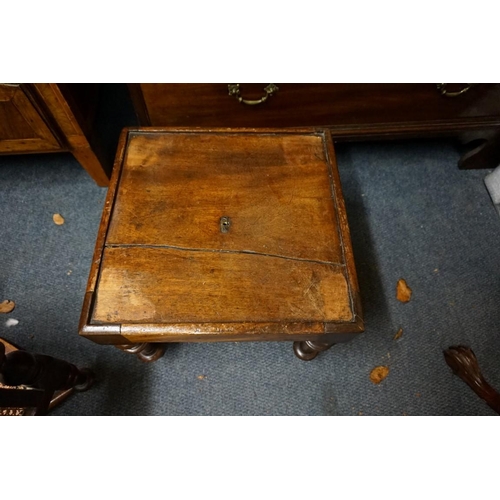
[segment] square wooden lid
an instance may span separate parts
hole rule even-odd
[[[86,323],[94,325],[114,325],[161,334],[174,331],[225,332],[234,324],[254,334],[283,330],[298,333],[333,331],[360,331],[358,293],[343,199],[331,139],[325,131],[270,130],[266,131],[140,129],[127,132],[125,148],[116,166],[101,227],[94,266],[87,291],[92,294]]]

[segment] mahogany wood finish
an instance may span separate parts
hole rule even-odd
[[[92,124],[98,98],[98,84],[57,84],[46,83],[42,84],[0,84],[0,154],[52,152],[70,152],[100,186],[108,186],[110,170],[101,160],[102,156],[94,136]]]
[[[130,351],[130,344],[179,342],[271,340],[314,341],[317,348],[348,340],[363,330],[359,294],[347,220],[331,137],[328,132],[310,129],[221,129],[201,130],[162,128],[127,129],[122,135],[98,237],[80,323],[80,334],[99,343],[116,345]]]
[[[453,346],[444,351],[444,356],[446,362],[457,376],[461,378],[467,385],[497,413],[500,414],[500,395],[485,379],[480,369],[478,361],[473,351],[469,347],[463,346]]]
[[[477,84],[462,94],[449,98],[450,93],[458,93],[465,85],[447,83],[445,96],[435,83],[424,84],[277,84],[279,90],[263,103],[255,106],[245,105],[229,94],[227,84],[129,84],[130,91],[141,125],[196,127],[301,127],[306,126],[329,127],[335,141],[371,139],[391,139],[403,137],[432,137],[438,135],[459,136],[469,131],[478,131],[490,145],[488,149],[498,148],[499,138],[490,134],[493,130],[500,131],[500,84]],[[486,155],[478,155],[477,165],[473,151],[459,164],[463,168],[478,168],[495,167],[495,157],[485,161]],[[260,99],[266,84],[240,84],[241,94],[248,99]]]
[[[94,382],[94,375],[92,371],[87,369],[79,369],[74,365],[62,360],[41,354],[33,354],[17,348],[3,339],[0,339],[0,415],[43,415],[71,394],[75,390],[80,392],[88,390]]]

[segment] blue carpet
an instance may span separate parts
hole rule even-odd
[[[74,395],[53,411],[53,415],[490,415],[494,414],[445,364],[441,350],[459,342],[474,349],[486,378],[500,390],[500,221],[482,180],[489,171],[459,171],[456,166],[458,154],[449,141],[346,144],[337,146],[338,163],[344,190],[365,315],[366,332],[350,343],[336,346],[308,364],[294,357],[290,343],[175,344],[157,363],[146,364],[110,346],[100,346],[78,336],[77,327],[106,189],[98,188],[69,154],[0,157],[0,300],[13,299],[17,305],[12,313],[0,316],[0,336],[31,351],[53,355],[95,370],[99,380],[91,391]],[[395,285],[403,277],[413,289],[413,299],[405,305],[395,299]],[[373,385],[368,376],[376,365],[387,365],[391,372],[380,385]],[[53,213],[62,213],[66,224],[57,227],[52,220]],[[19,325],[6,327],[7,318],[19,319]],[[398,340],[392,339],[400,327],[404,335]]]

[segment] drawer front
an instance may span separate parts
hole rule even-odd
[[[20,85],[10,84],[0,84],[0,153],[21,153],[51,151],[61,150],[60,145]]]
[[[140,92],[133,88],[139,116],[142,107],[143,123],[155,126],[209,126],[232,127],[281,127],[324,126],[351,129],[367,126],[372,128],[382,124],[423,123],[467,122],[472,120],[495,121],[500,125],[500,84],[477,84],[462,94],[455,97],[444,96],[434,84],[278,84],[278,90],[260,104],[250,105],[239,102],[238,96],[228,94],[228,84],[140,84]],[[239,96],[246,100],[258,100],[267,94],[263,89],[269,84],[239,84]],[[446,92],[458,91],[464,85],[448,84]]]

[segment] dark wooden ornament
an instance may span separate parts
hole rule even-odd
[[[470,388],[496,412],[500,414],[500,395],[485,379],[480,369],[478,361],[474,353],[471,348],[464,346],[452,346],[443,351],[444,357],[446,362],[457,376],[461,378]]]
[[[86,391],[93,385],[95,378],[94,373],[88,369],[79,369],[74,365],[65,361],[46,355],[32,353],[18,349],[0,338],[0,374],[1,378],[0,391],[0,408],[17,409],[28,409],[27,412],[16,412],[12,414],[20,414],[43,415],[73,391]]]

